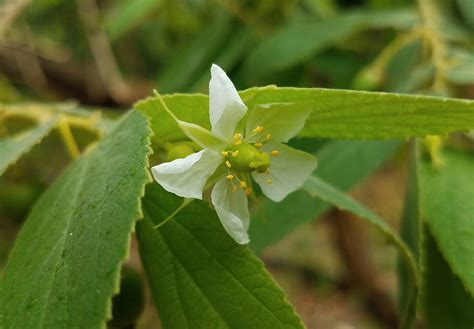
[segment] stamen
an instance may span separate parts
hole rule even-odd
[[[252,131],[255,133],[259,133],[263,132],[264,129],[263,126],[258,126]]]
[[[236,192],[238,188],[236,185],[234,185],[232,191],[232,192]]]
[[[271,140],[272,136],[271,134],[267,134],[265,138],[265,142],[266,140],[267,142]]]
[[[241,140],[242,136],[242,134],[238,133],[236,133],[233,138],[234,138],[235,141]]]
[[[270,170],[268,168],[264,173],[264,174],[269,175],[270,174]]]
[[[272,152],[271,150],[271,155],[275,157],[279,155],[279,151],[275,150],[273,150]]]
[[[240,185],[243,189],[247,188],[247,185],[245,181],[240,181]]]
[[[240,145],[242,142],[241,140],[237,140],[234,144],[236,146]]]
[[[237,157],[239,153],[238,149],[237,151],[232,152],[232,156],[235,157]]]
[[[256,143],[253,145],[257,148],[260,148],[264,145],[261,143]]]
[[[244,192],[246,196],[250,196],[252,192],[252,189],[250,188],[246,188],[244,191]]]
[[[230,174],[226,176],[227,179],[231,181],[234,179],[234,175]]]
[[[270,185],[270,183],[271,185],[273,181],[271,180],[273,179],[269,179],[265,182]]]
[[[222,155],[226,157],[227,157],[229,152],[225,151],[222,151],[221,154]]]
[[[226,159],[225,165],[229,168],[231,168],[231,163],[227,160]]]

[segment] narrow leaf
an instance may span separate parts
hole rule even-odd
[[[152,228],[174,211],[181,204],[181,199],[165,191],[157,184],[149,184],[143,203],[145,218],[137,224],[137,231],[140,247],[140,253],[151,288],[152,294],[164,328],[300,328],[304,327],[280,289],[265,270],[262,264],[247,247],[237,244],[223,229],[214,211],[202,201],[195,201],[187,206],[170,221],[156,229]]]
[[[352,141],[329,141],[315,154],[318,161],[318,167],[314,174],[331,183],[345,191],[358,183],[377,168],[391,156],[400,143],[396,142]],[[294,230],[298,226],[315,219],[325,211],[329,209],[330,205],[321,200],[312,198],[304,191],[298,191],[290,195],[281,202],[277,203],[264,199],[260,203],[257,211],[252,218],[249,230],[251,238],[250,247],[257,253],[269,245],[276,242]],[[347,165],[352,163],[357,163],[357,165]]]
[[[103,328],[111,313],[111,297],[117,292],[121,263],[128,253],[130,237],[136,219],[140,217],[140,198],[143,194],[145,184],[149,179],[147,158],[149,153],[149,131],[145,117],[136,112],[131,112],[118,122],[108,135],[91,150],[76,161],[48,190],[38,202],[21,230],[0,283],[0,328]]]
[[[415,261],[409,249],[396,233],[380,218],[348,195],[340,191],[336,188],[322,180],[312,175],[305,184],[306,190],[315,196],[320,198],[342,210],[349,211],[358,216],[367,220],[383,234],[399,251],[409,270],[410,276],[410,283],[411,287],[407,305],[402,315],[401,324],[401,328],[411,328],[415,320],[415,311],[418,293],[418,273]]]

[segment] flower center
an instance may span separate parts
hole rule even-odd
[[[232,146],[229,150],[229,155],[228,160],[233,170],[240,173],[249,173],[254,171],[261,172],[265,172],[270,165],[270,161],[269,154],[264,152],[259,151],[258,148],[251,144],[243,142],[237,145]]]

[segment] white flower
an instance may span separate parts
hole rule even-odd
[[[282,103],[258,105],[248,113],[245,129],[239,129],[238,124],[247,115],[247,108],[239,96],[233,84],[224,71],[214,63],[211,68],[211,78],[209,87],[211,132],[197,125],[180,121],[170,112],[186,135],[204,149],[180,159],[154,166],[152,172],[155,179],[164,189],[181,197],[201,199],[206,184],[217,181],[211,193],[212,202],[224,228],[238,243],[245,244],[250,241],[247,232],[250,219],[247,196],[252,193],[250,176],[259,185],[263,193],[272,200],[278,202],[300,187],[316,167],[316,159],[311,155],[292,148],[284,144],[301,130],[311,110],[294,104]]]

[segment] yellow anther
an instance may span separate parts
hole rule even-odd
[[[238,149],[237,151],[232,152],[232,156],[235,157],[237,157],[239,153]]]
[[[235,141],[241,140],[242,136],[240,133],[236,133],[233,138],[234,138]]]
[[[230,174],[225,177],[229,180],[233,180],[234,179],[234,175]]]
[[[264,145],[261,143],[256,143],[253,145],[257,148],[260,148]]]
[[[236,146],[240,145],[241,143],[242,145],[242,141],[241,140],[237,140],[234,144]]]
[[[272,179],[269,179],[265,182],[268,184],[272,184],[273,180],[272,182]]]
[[[271,150],[271,155],[275,157],[279,155],[279,151],[275,150],[273,150],[272,152]]]
[[[231,168],[231,163],[227,160],[225,163],[225,165],[229,168]]]
[[[240,181],[240,185],[244,190],[247,186],[247,185],[245,181]]]
[[[259,133],[263,132],[264,128],[262,126],[258,126],[252,131],[255,133]]]
[[[250,188],[246,188],[244,191],[245,195],[249,196],[250,194],[251,196],[252,190],[251,188]]]
[[[271,134],[267,134],[265,138],[265,141],[270,141],[272,137],[272,135]]]
[[[232,192],[236,192],[238,188],[236,185],[234,186],[233,187]]]
[[[222,155],[226,157],[227,157],[229,152],[225,151],[222,151],[221,154]]]

